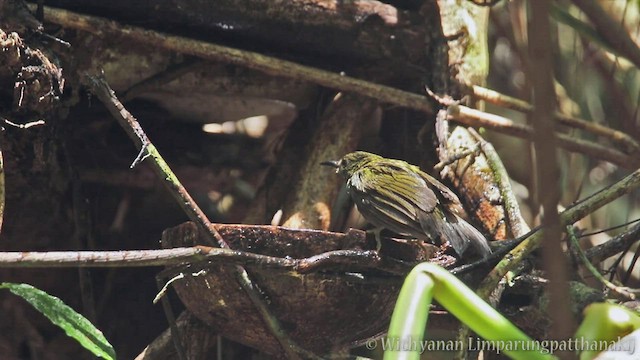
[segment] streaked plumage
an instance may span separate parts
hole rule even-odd
[[[462,255],[471,243],[483,257],[491,253],[486,239],[479,231],[459,216],[464,212],[456,195],[444,185],[415,166],[401,160],[389,159],[366,152],[358,151],[347,154],[339,161],[324,162],[323,164],[336,167],[347,182],[347,190],[361,214],[376,227],[385,228],[399,234],[439,244],[448,240],[458,255]]]

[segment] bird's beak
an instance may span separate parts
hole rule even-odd
[[[336,168],[336,173],[338,172],[340,167],[341,161],[323,161],[325,162],[321,162],[320,165],[333,167]]]

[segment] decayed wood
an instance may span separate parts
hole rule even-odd
[[[500,189],[495,185],[496,181],[484,155],[477,151],[477,154],[471,154],[455,162],[450,166],[451,170],[446,175],[460,193],[462,199],[468,207],[474,218],[480,221],[492,240],[504,240],[514,235],[507,234],[507,228],[504,220],[505,214],[502,204]],[[477,140],[472,137],[468,130],[458,126],[447,140],[448,154],[441,160],[446,161],[447,157],[473,150],[478,147]]]

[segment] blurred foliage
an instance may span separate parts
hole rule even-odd
[[[556,80],[557,108],[563,113],[598,123],[625,132],[635,138],[640,138],[640,72],[627,60],[616,55],[592,26],[586,16],[569,1],[554,2],[552,29],[555,60],[553,72]],[[492,7],[489,34],[489,46],[491,57],[491,66],[488,82],[488,87],[509,95],[531,102],[526,73],[527,49],[526,1],[503,1]],[[595,160],[582,155],[562,151],[560,158],[562,205],[566,206],[575,201],[586,197],[621,178],[629,172],[609,163]],[[529,145],[517,139],[489,132],[488,136],[502,156],[512,178],[523,185],[515,188],[528,224],[535,225],[539,222],[538,205],[534,191],[531,152]],[[578,226],[591,232],[616,226],[640,217],[638,194],[631,194],[597,211],[581,221]],[[620,0],[598,2],[610,16],[624,26],[636,43],[640,45],[640,2]],[[526,115],[489,105],[487,111],[502,115],[521,123],[527,123]],[[584,239],[594,244],[602,243],[615,235],[625,231],[624,227],[594,235]],[[636,248],[631,248],[620,266],[626,272]],[[577,136],[586,136],[565,128],[564,132]],[[637,284],[639,271],[635,271],[636,277],[633,281]],[[602,265],[606,268],[611,265],[607,263]]]

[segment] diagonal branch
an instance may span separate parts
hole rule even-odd
[[[357,79],[333,72],[325,71],[291,62],[267,56],[254,52],[241,50],[184,37],[166,34],[138,27],[124,25],[104,18],[75,13],[70,11],[45,6],[45,12],[47,21],[66,27],[88,32],[101,37],[107,37],[114,36],[172,51],[195,56],[204,59],[243,66],[275,76],[280,76],[309,81],[325,86],[343,91],[353,92],[394,104],[429,112],[433,111],[431,103],[423,96]]]
[[[557,112],[552,115],[560,124],[584,130],[594,134],[608,139],[614,144],[621,147],[626,153],[631,154],[640,152],[640,146],[637,141],[627,134],[621,131],[610,128],[596,123]],[[490,103],[526,113],[531,113],[533,110],[533,106],[525,101],[502,94],[496,91],[475,85],[472,86],[473,95],[478,98],[486,101]]]
[[[169,35],[138,27],[127,26],[103,18],[75,13],[70,11],[45,6],[47,21],[66,27],[88,32],[101,37],[119,37],[136,42],[205,59],[243,66],[272,75],[308,81],[338,90],[352,92],[379,100],[385,103],[401,106],[431,114],[434,110],[432,104],[425,96],[412,93],[354,78],[344,75],[318,69],[248,51],[240,50],[179,36]],[[532,130],[529,126],[515,124],[510,120],[494,115],[485,113],[462,106],[458,106],[460,116],[451,118],[468,126],[489,128],[496,131],[527,139],[531,138]],[[640,159],[586,140],[572,138],[563,134],[558,134],[558,146],[570,151],[583,153],[598,159],[602,159],[626,168],[633,167],[640,163]]]
[[[516,123],[511,120],[501,116],[484,112],[474,109],[456,104],[452,101],[447,100],[442,104],[449,106],[449,118],[465,125],[476,127],[486,127],[496,131],[526,139],[532,139],[533,135],[533,128],[530,126]],[[630,156],[619,151],[587,140],[573,138],[565,134],[556,134],[557,145],[569,151],[582,153],[597,159],[605,160],[625,168],[634,167],[640,164],[640,159]]]
[[[514,269],[532,252],[539,247],[546,231],[543,227],[537,227],[505,248],[497,251],[488,259],[456,268],[451,270],[454,273],[460,273],[467,272],[485,264],[499,261],[479,287],[478,294],[484,298],[488,297],[506,273]],[[560,225],[565,226],[570,225],[581,219],[605,205],[624,195],[629,193],[640,187],[640,168],[619,181],[584,199],[560,213]]]
[[[586,256],[592,263],[598,263],[612,256],[621,252],[627,251],[632,244],[640,240],[640,225],[637,225],[627,231],[612,238],[606,242],[593,247],[586,251]]]
[[[162,182],[189,217],[204,230],[212,244],[216,244],[222,248],[228,248],[228,245],[219,233],[214,224],[211,223],[183,186],[146,135],[135,117],[128,112],[117,98],[112,90],[103,78],[87,76],[82,80],[102,102],[136,144],[140,151],[139,157],[143,159],[148,156],[152,167]],[[262,296],[258,286],[252,281],[244,268],[238,265],[234,270],[235,279],[251,300],[271,332],[280,344],[285,354],[291,359],[298,358],[297,353],[307,352],[294,344],[269,310],[265,300]]]
[[[522,260],[539,246],[545,229],[539,226],[515,240],[503,241],[505,246],[496,251],[488,258],[469,264],[464,265],[451,269],[451,273],[458,274],[466,273],[485,265],[498,263],[479,288],[479,295],[487,297],[506,273],[516,268]],[[559,214],[561,226],[568,226],[585,217],[603,206],[640,187],[640,168],[621,180],[574,204]],[[624,234],[618,236],[613,240],[586,251],[587,257],[592,261],[603,259],[623,250],[627,246],[636,241],[640,232],[640,225]]]
[[[640,69],[640,49],[621,24],[613,19],[600,5],[596,0],[573,0],[573,3],[582,11],[586,14],[589,19],[594,25],[599,34],[607,41],[608,45],[615,49],[621,54],[632,62],[636,67]]]
[[[137,146],[140,151],[139,158],[149,156],[151,160],[150,163],[153,169],[161,180],[163,184],[185,212],[189,218],[203,228],[213,242],[224,248],[229,248],[215,227],[208,219],[204,213],[191,197],[179,180],[173,173],[156,148],[150,141],[139,123],[132,114],[128,112],[122,103],[118,100],[113,91],[102,77],[96,77],[88,75],[84,77],[84,84],[88,86],[91,90],[102,102]]]

